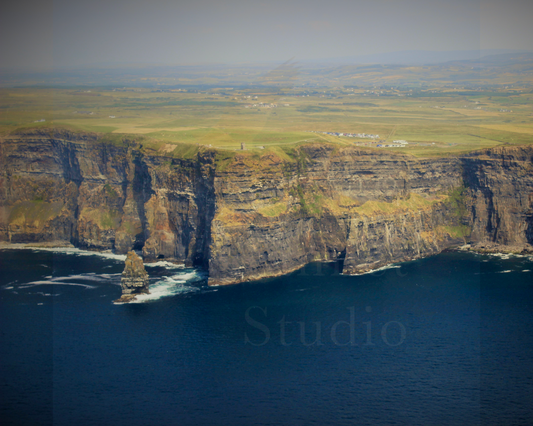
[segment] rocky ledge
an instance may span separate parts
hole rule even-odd
[[[492,242],[479,242],[474,244],[469,244],[459,247],[460,250],[467,251],[471,251],[479,253],[488,254],[496,254],[500,253],[505,254],[510,254],[529,255],[533,254],[533,247],[531,244],[513,245],[505,245]]]
[[[125,268],[122,274],[121,282],[122,296],[114,302],[116,303],[125,303],[133,301],[138,294],[149,294],[149,278],[144,266],[142,258],[132,251],[127,253],[127,257],[125,263]]]

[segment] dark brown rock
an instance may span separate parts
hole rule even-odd
[[[127,253],[127,257],[125,263],[125,268],[122,274],[121,280],[122,296],[114,302],[120,303],[129,302],[135,299],[135,296],[139,294],[149,294],[149,278],[144,266],[142,258],[132,251]]]

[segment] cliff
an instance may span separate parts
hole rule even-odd
[[[506,250],[518,252],[533,252],[533,178],[533,147],[529,146],[525,147],[500,147],[475,153],[462,157],[464,185],[468,188],[468,196],[466,196],[468,225],[472,230],[472,239],[477,248],[483,248],[487,251]]]
[[[438,252],[444,248],[459,241],[455,232],[448,232],[445,226],[461,226],[461,220],[456,211],[447,204],[448,193],[462,184],[459,160],[420,161],[411,157],[349,148],[342,149],[321,145],[308,145],[292,153],[292,157],[285,161],[274,155],[267,155],[257,159],[245,154],[238,154],[229,167],[216,171],[215,187],[217,203],[216,215],[213,220],[209,270],[211,283],[222,284],[253,278],[283,274],[314,260],[328,261],[344,258],[344,273],[362,272],[393,262]]]
[[[532,239],[533,149],[529,147],[499,148],[458,157],[423,159],[377,151],[312,144],[284,150],[276,149],[259,152],[230,152],[202,149],[186,158],[146,149],[138,141],[125,139],[111,144],[96,135],[51,130],[23,132],[6,136],[0,140],[0,241],[29,242],[63,240],[82,248],[102,250],[109,249],[121,253],[141,249],[146,260],[162,258],[205,267],[209,272],[209,284],[227,284],[287,273],[311,261],[344,259],[343,273],[359,273],[390,263],[429,255],[468,240],[481,244],[498,243],[514,249],[529,249]]]
[[[145,155],[140,144],[127,139],[118,144],[104,142],[95,135],[78,134],[65,131],[30,131],[25,133],[4,137],[0,142],[0,158],[2,173],[0,180],[0,240],[14,242],[29,242],[59,240],[69,241],[76,246],[85,249],[108,250],[125,253],[132,249],[142,249],[146,259],[164,258],[204,266],[209,244],[209,225],[214,212],[213,169],[213,153],[200,154],[193,160],[188,160]]]

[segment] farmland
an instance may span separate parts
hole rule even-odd
[[[243,142],[247,150],[287,147],[300,143],[326,142],[408,153],[418,156],[443,156],[506,144],[527,144],[533,142],[533,92],[530,87],[513,86],[484,89],[469,89],[440,86],[418,88],[380,86],[303,88],[277,89],[212,87],[205,89],[190,88],[155,90],[151,88],[8,88],[0,90],[0,133],[8,133],[22,128],[41,127],[59,127],[77,131],[101,133],[112,139],[125,135],[141,135],[148,147],[161,153],[179,155],[194,146],[210,146],[221,149],[238,150]],[[362,133],[380,135],[376,140],[336,135],[343,133]],[[409,143],[402,147],[387,147],[395,140],[404,140]]]

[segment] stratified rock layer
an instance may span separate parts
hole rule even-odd
[[[513,251],[531,252],[533,240],[533,147],[529,146],[525,147],[499,147],[470,154],[462,158],[464,183],[468,190],[468,196],[465,200],[468,210],[467,218],[472,230],[472,240],[490,251],[489,247],[504,249],[508,247]]]
[[[149,278],[144,266],[142,258],[132,251],[127,253],[127,257],[125,263],[125,268],[122,274],[121,281],[122,294],[121,298],[116,301],[117,303],[130,302],[139,294],[149,294]]]
[[[118,144],[105,143],[95,135],[53,130],[35,130],[7,136],[0,140],[0,240],[12,242],[40,242],[62,240],[84,249],[113,250],[119,254],[139,249],[147,260],[166,259],[204,267],[209,270],[209,284],[228,284],[287,273],[313,261],[344,260],[343,273],[361,273],[387,264],[437,253],[448,247],[467,242],[480,246],[494,245],[516,251],[530,250],[533,239],[533,147],[500,147],[457,157],[426,159],[380,151],[320,144],[310,144],[283,151],[221,153],[204,147],[188,158],[167,157],[165,153],[148,150],[131,140]]]

